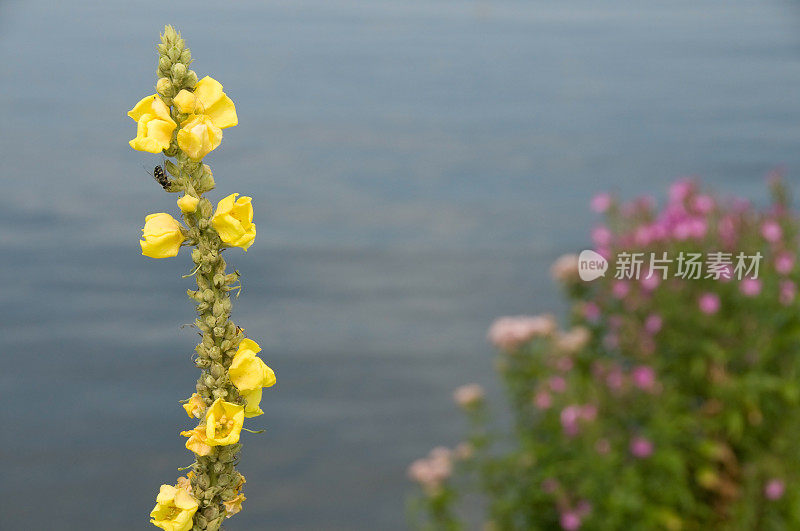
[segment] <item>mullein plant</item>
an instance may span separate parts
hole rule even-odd
[[[180,34],[167,25],[159,43],[156,93],[140,100],[128,114],[137,124],[137,135],[130,143],[132,149],[164,155],[166,175],[156,174],[157,179],[167,192],[180,194],[177,204],[183,224],[168,213],[156,213],[146,216],[141,243],[142,255],[154,258],[176,257],[182,247],[190,247],[197,287],[186,292],[197,305],[196,325],[203,339],[195,349],[194,363],[201,372],[194,393],[182,403],[189,417],[199,423],[180,433],[187,438],[186,446],[195,456],[190,472],[177,480],[175,485],[162,485],[151,515],[151,524],[168,531],[219,530],[224,520],[239,512],[245,499],[242,490],[246,478],[235,469],[241,445],[240,436],[246,418],[261,415],[260,402],[263,388],[275,385],[275,374],[257,355],[261,348],[230,320],[232,305],[229,292],[240,289],[239,272],[227,273],[222,251],[229,247],[250,248],[256,234],[250,197],[231,194],[219,201],[215,210],[204,194],[216,187],[211,169],[202,159],[221,144],[223,129],[237,125],[238,121],[235,106],[218,81],[208,76],[201,79],[189,67],[192,61],[191,54]]]

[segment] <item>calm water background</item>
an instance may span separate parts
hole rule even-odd
[[[497,394],[484,332],[494,315],[562,309],[546,270],[556,255],[584,247],[593,218],[585,207],[591,195],[602,188],[633,194],[662,191],[673,177],[694,173],[728,193],[764,200],[763,174],[782,163],[792,181],[800,174],[800,19],[793,4],[772,0],[678,1],[449,1],[380,0],[366,1],[218,2],[218,11],[190,2],[71,2],[12,1],[0,3],[0,149],[4,190],[0,197],[0,479],[1,528],[12,530],[144,530],[158,485],[175,479],[177,467],[192,462],[176,432],[190,424],[176,402],[189,394],[196,376],[188,357],[197,338],[189,327],[193,310],[185,296],[189,257],[159,261],[140,257],[137,239],[145,213],[174,209],[174,197],[163,193],[146,173],[159,159],[127,148],[136,126],[124,113],[154,87],[154,42],[163,22],[178,24],[194,52],[198,74],[213,73],[238,105],[240,126],[225,131],[225,143],[209,158],[219,185],[215,198],[237,191],[254,196],[259,235],[251,252],[230,251],[229,262],[243,272],[245,288],[233,316],[264,348],[264,359],[277,370],[279,386],[264,393],[263,436],[246,435],[241,468],[248,477],[246,508],[228,529],[399,529],[404,527],[405,465],[437,443],[456,444],[462,425],[449,396],[457,384],[478,380]]]

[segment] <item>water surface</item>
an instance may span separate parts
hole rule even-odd
[[[406,464],[436,444],[456,444],[463,426],[449,399],[455,385],[478,380],[498,396],[484,331],[494,315],[562,309],[546,269],[558,254],[583,248],[593,218],[585,207],[592,193],[605,188],[633,194],[662,191],[673,177],[695,173],[719,189],[763,201],[762,175],[782,163],[793,181],[800,172],[800,46],[794,5],[776,0],[558,2],[532,1],[294,1],[217,3],[215,9],[190,2],[47,2],[30,0],[0,4],[0,149],[3,183],[0,205],[0,341],[0,426],[0,504],[7,529],[143,530],[158,487],[191,461],[177,432],[190,424],[176,402],[190,394],[195,376],[188,357],[198,337],[186,326],[194,314],[185,294],[189,257],[158,261],[140,257],[137,239],[145,213],[174,209],[174,197],[163,193],[146,173],[159,159],[127,148],[136,127],[124,113],[154,87],[156,33],[165,21],[178,25],[192,47],[197,71],[220,79],[239,110],[240,126],[226,130],[223,146],[209,157],[219,184],[215,199],[236,191],[254,196],[259,239],[247,254],[232,250],[227,258],[245,277],[233,316],[261,346],[280,383],[264,395],[263,436],[246,435],[241,468],[248,477],[246,510],[229,524],[229,529],[403,529]]]

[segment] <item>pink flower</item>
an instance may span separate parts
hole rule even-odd
[[[600,317],[600,308],[596,303],[592,302],[587,302],[583,304],[582,310],[584,318],[588,321],[593,323],[598,321]]]
[[[689,230],[690,236],[696,239],[700,239],[704,238],[707,233],[708,228],[707,223],[704,219],[700,218],[695,218],[689,221]]]
[[[761,233],[765,240],[771,243],[775,243],[781,240],[782,236],[782,228],[776,221],[772,220],[767,220],[762,224],[761,229]]]
[[[584,348],[588,343],[591,338],[589,330],[581,326],[577,326],[566,332],[562,332],[557,335],[554,343],[557,350],[566,354],[573,354]]]
[[[731,245],[735,242],[738,234],[736,224],[733,217],[729,216],[725,216],[720,220],[718,229],[720,236],[726,244]]]
[[[783,481],[779,479],[770,479],[766,484],[764,488],[764,495],[767,499],[772,500],[777,500],[783,497],[785,490],[785,485]]]
[[[654,450],[653,443],[649,439],[638,436],[632,439],[630,443],[629,450],[634,457],[641,459],[647,458],[651,456]]]
[[[566,254],[559,257],[551,266],[551,275],[553,279],[562,282],[568,282],[576,280],[579,278],[578,268],[579,264],[579,259],[578,255],[572,254]]]
[[[555,318],[551,315],[546,314],[538,316],[523,316],[503,317],[496,320],[492,325],[488,333],[489,340],[497,347],[510,352],[515,350],[529,341],[537,337],[545,337],[551,335],[557,328]]]
[[[676,180],[670,187],[669,192],[669,197],[672,202],[679,203],[684,201],[694,190],[694,185],[693,181],[687,178]]]
[[[534,398],[534,404],[537,409],[541,410],[545,410],[549,409],[552,405],[552,399],[551,395],[546,391],[542,390],[537,392]]]
[[[776,255],[775,260],[775,268],[778,273],[786,275],[790,273],[794,267],[794,256],[788,252],[781,252]]]
[[[573,404],[566,407],[561,411],[560,418],[561,424],[565,432],[569,437],[573,437],[577,435],[579,431],[579,421],[591,422],[595,420],[597,416],[597,410],[596,406],[589,404],[581,406]]]
[[[688,239],[692,236],[693,231],[691,226],[688,221],[684,221],[675,225],[673,229],[672,234],[674,238],[680,241],[684,241]]]
[[[654,369],[649,366],[641,365],[634,368],[631,373],[631,378],[634,385],[639,388],[646,391],[651,391],[655,389],[656,383],[656,377]]]
[[[606,193],[598,193],[591,199],[590,206],[592,211],[599,214],[605,213],[610,207],[612,203],[612,198],[610,194]]]
[[[610,245],[612,241],[613,235],[611,231],[604,225],[600,225],[595,227],[592,231],[591,235],[592,241],[595,246],[602,247],[606,247]]]
[[[648,246],[655,238],[655,233],[650,226],[644,225],[635,229],[633,237],[635,243],[641,246]]]
[[[559,376],[552,376],[548,381],[548,385],[553,392],[560,393],[565,391],[567,387],[566,381],[563,377]]]
[[[640,282],[643,289],[647,291],[653,291],[658,287],[661,282],[661,277],[659,272],[650,271],[645,273],[643,277]]]
[[[796,296],[797,291],[796,286],[791,280],[785,280],[780,283],[779,290],[779,299],[780,303],[786,306],[790,305],[794,300]]]
[[[461,408],[466,409],[472,408],[480,403],[484,399],[485,393],[483,387],[478,384],[474,383],[458,387],[453,394],[454,400]]]
[[[581,519],[577,513],[573,511],[567,511],[562,513],[560,519],[560,524],[562,528],[567,531],[573,531],[578,530],[581,526]]]
[[[758,295],[761,291],[762,286],[760,281],[761,280],[749,277],[747,277],[741,280],[740,289],[741,293],[748,297],[753,297]]]
[[[692,203],[695,210],[699,213],[704,215],[712,211],[715,205],[714,199],[710,196],[702,194],[698,194],[694,199]]]
[[[663,324],[663,320],[660,315],[656,314],[650,314],[646,319],[644,325],[645,330],[648,334],[653,335],[657,334],[661,329]]]
[[[620,299],[624,298],[628,294],[630,289],[628,283],[622,280],[618,280],[613,283],[612,289],[612,293],[615,298]]]
[[[711,293],[705,293],[699,297],[698,303],[700,310],[704,313],[709,315],[714,314],[718,312],[720,308],[720,300],[717,294]]]
[[[428,492],[435,492],[438,488],[452,473],[452,451],[444,447],[437,447],[430,452],[427,458],[418,459],[411,464],[408,470],[408,474],[409,478],[418,483]]]
[[[573,437],[577,435],[579,430],[578,421],[580,413],[579,406],[571,405],[566,407],[561,411],[560,420],[562,427],[568,436]]]

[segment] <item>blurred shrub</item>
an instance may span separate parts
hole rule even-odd
[[[800,529],[800,462],[797,455],[800,437],[800,314],[796,298],[798,220],[788,207],[787,191],[778,176],[771,178],[772,204],[760,210],[741,200],[724,200],[700,191],[695,183],[684,179],[673,184],[667,202],[659,211],[650,197],[622,204],[602,193],[591,204],[606,220],[591,232],[596,251],[610,261],[606,275],[589,283],[578,278],[578,257],[563,257],[554,264],[553,275],[563,284],[571,302],[569,329],[560,330],[553,316],[500,318],[490,329],[489,338],[501,351],[496,367],[506,389],[512,413],[511,426],[489,413],[481,388],[473,385],[459,389],[454,397],[471,420],[469,437],[454,451],[440,448],[410,466],[409,476],[423,487],[413,504],[414,525],[435,529],[458,529],[466,495],[468,510],[476,510],[475,493],[483,500],[487,529],[679,530],[720,529]],[[701,253],[700,272],[689,270],[691,253]],[[639,276],[630,266],[643,253]]]

